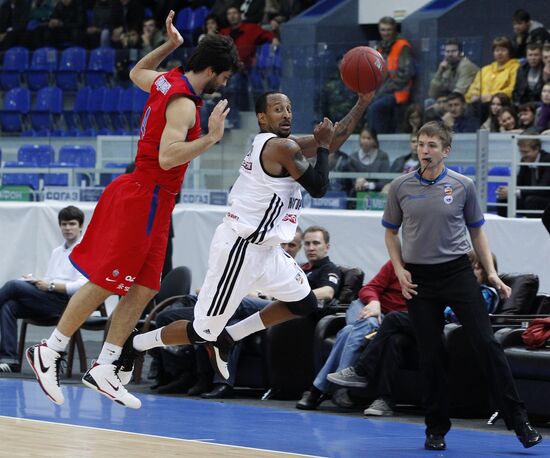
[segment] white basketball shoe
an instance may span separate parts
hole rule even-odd
[[[46,344],[47,340],[42,340],[42,342],[26,349],[26,357],[35,374],[38,381],[45,394],[55,403],[59,405],[64,404],[64,396],[59,381],[60,364],[63,359],[64,354],[51,349]]]
[[[137,409],[141,408],[141,401],[127,391],[118,375],[118,367],[114,364],[100,364],[95,363],[84,375],[82,380],[85,385],[97,391],[112,400],[126,407]]]

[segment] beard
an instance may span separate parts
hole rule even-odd
[[[210,94],[211,94],[217,91],[219,88],[216,81],[216,77],[212,77],[212,79],[207,82],[203,90],[203,93]]]

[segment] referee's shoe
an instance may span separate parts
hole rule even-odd
[[[218,337],[216,342],[206,342],[205,345],[212,366],[217,373],[226,380],[229,380],[228,360],[235,342],[225,328]]]

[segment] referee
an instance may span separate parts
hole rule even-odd
[[[542,436],[529,424],[526,410],[518,395],[510,369],[502,349],[494,337],[479,288],[466,253],[473,247],[488,274],[489,281],[505,299],[510,296],[512,290],[499,279],[494,266],[487,238],[481,227],[485,222],[477,199],[473,180],[446,168],[444,162],[451,150],[452,130],[441,122],[433,121],[422,126],[418,132],[417,148],[420,165],[418,170],[396,178],[391,184],[382,223],[385,227],[385,242],[404,296],[407,300],[410,317],[418,339],[420,364],[424,379],[424,399],[426,430],[425,448],[429,450],[442,450],[446,448],[445,435],[450,429],[449,406],[444,360],[443,331],[445,306],[450,305],[470,339],[481,365],[486,371],[494,396],[508,429],[513,429],[524,447],[531,447],[542,441]],[[397,234],[402,225],[402,242]]]

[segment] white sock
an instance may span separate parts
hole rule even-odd
[[[256,332],[266,329],[264,324],[261,319],[259,311],[232,326],[225,327],[227,331],[233,339],[234,341],[238,341]]]
[[[152,348],[165,346],[161,338],[161,332],[164,327],[142,334],[136,335],[133,340],[133,346],[136,350],[140,351],[144,351]]]
[[[66,336],[60,332],[56,327],[53,332],[47,341],[47,346],[53,350],[60,352],[64,352],[69,342],[70,337]]]
[[[96,362],[98,364],[111,364],[115,361],[119,359],[122,351],[122,347],[106,342],[105,342],[103,346],[100,354]]]

